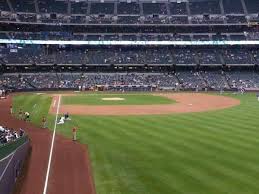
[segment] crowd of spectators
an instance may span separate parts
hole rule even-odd
[[[0,63],[4,64],[27,65],[39,64],[48,65],[58,64],[62,65],[66,64],[89,65],[96,65],[129,64],[143,64],[141,65],[150,64],[159,64],[161,65],[166,64],[170,65],[175,64],[183,65],[194,64],[218,64],[234,65],[244,64],[253,65],[259,63],[259,54],[257,48],[215,48],[199,49],[184,47],[177,48],[173,47],[96,47],[56,46],[50,47],[37,45],[29,46],[16,46],[12,45],[12,49],[5,46],[0,47]],[[146,36],[147,40],[150,37]]]
[[[213,23],[217,24],[232,23],[245,23],[249,22],[247,15],[251,15],[258,14],[259,10],[257,0],[245,0],[243,4],[241,0],[215,0],[191,2],[154,2],[150,1],[138,2],[98,2],[90,1],[86,2],[82,1],[50,0],[26,0],[22,2],[17,0],[2,0],[0,3],[0,10],[4,12],[0,15],[0,20],[20,21],[21,22],[36,22],[59,23],[84,23],[109,24],[113,23],[132,24],[144,23],[149,24],[157,23],[158,24],[187,24],[191,23],[196,24],[209,24]]]
[[[1,145],[1,144],[5,144],[16,140],[24,135],[24,131],[22,129],[18,130],[20,131],[18,132],[11,128],[0,126],[0,147]]]
[[[94,33],[82,33],[60,32],[47,32],[41,31],[43,32],[0,32],[0,39],[10,39],[33,40],[70,40],[93,41],[104,41],[102,40],[111,41],[131,40],[148,41],[192,41],[190,40],[197,41],[207,41],[228,40],[238,41],[241,40],[259,40],[259,33],[254,31],[249,32],[237,33],[225,33],[221,34],[211,33],[136,33],[100,33],[102,34]],[[124,38],[130,35],[130,39]]]
[[[171,73],[98,73],[35,73],[13,74],[4,74],[0,76],[0,86],[11,89],[26,90],[64,89],[78,89],[79,87],[83,87],[89,89],[99,85],[106,86],[119,86],[123,85],[140,86],[155,86],[158,88],[170,88],[187,90],[190,89],[205,89],[205,88],[218,90],[222,89],[247,88],[259,88],[259,73],[254,71],[223,71],[219,70],[211,71],[191,71],[179,71]]]
[[[255,59],[251,56],[251,52],[248,51],[250,50],[243,49],[245,50],[239,49],[225,49],[227,50],[223,50],[222,55],[224,59],[226,64],[238,64],[236,65],[243,64],[255,64]]]
[[[254,72],[249,72],[243,71],[245,72],[235,71],[236,72],[229,71],[231,72],[226,72],[226,78],[228,81],[231,88],[259,88],[259,78],[258,73]]]

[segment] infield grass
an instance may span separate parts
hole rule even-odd
[[[149,94],[78,94],[80,95],[72,96],[63,96],[62,99],[62,104],[71,105],[75,104],[90,105],[143,105],[164,104],[171,104],[175,102],[174,100],[161,96],[157,96]],[[120,98],[122,100],[116,100],[116,98]],[[105,99],[111,99],[109,100],[103,100]],[[111,100],[114,99],[115,97],[115,100]]]
[[[259,188],[259,117],[259,104],[256,100],[255,94],[236,95],[225,94],[241,100],[241,105],[223,110],[200,113],[193,113],[156,116],[72,116],[72,121],[62,126],[58,126],[57,131],[71,138],[71,127],[76,125],[79,129],[78,134],[80,142],[89,146],[96,187],[98,194],[259,194]],[[41,117],[48,108],[42,106],[50,105],[50,97],[29,95],[15,97],[15,106],[22,105],[29,111],[37,101],[39,105],[34,117]],[[54,117],[49,115],[49,124],[52,128]],[[33,122],[37,122],[39,118],[33,118]]]

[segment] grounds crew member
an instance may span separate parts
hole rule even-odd
[[[43,116],[42,121],[42,126],[43,128],[47,128],[47,121],[45,116]]]
[[[76,141],[77,139],[76,132],[77,134],[77,128],[75,127],[74,126],[72,130],[73,136],[73,141]]]
[[[19,119],[22,120],[22,119],[23,115],[22,117],[23,113],[22,109],[19,109],[19,114],[18,112],[19,116]]]
[[[13,108],[11,104],[10,109],[10,114],[13,114]]]

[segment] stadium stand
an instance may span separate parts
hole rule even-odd
[[[87,12],[88,7],[88,3],[86,2],[71,2],[71,9],[70,13],[73,14],[80,14],[85,15]],[[80,21],[79,22],[80,24]]]
[[[22,2],[17,0],[10,0],[7,4],[7,0],[3,0],[0,4],[0,8],[3,13],[1,14],[0,21],[12,21],[57,23],[100,24],[109,24],[113,23],[126,24],[136,24],[140,21],[143,20],[145,24],[189,24],[189,19],[192,24],[223,24],[226,22],[231,24],[236,23],[248,23],[247,18],[254,18],[258,11],[258,5],[257,1],[231,0],[205,0],[199,1],[191,0],[187,3],[186,1],[168,2],[160,1],[128,2],[120,1],[115,3],[111,1],[110,2],[88,1],[75,1],[71,0],[67,1],[63,0],[39,0],[35,1],[31,0],[27,0]],[[31,18],[30,20],[24,18]]]
[[[259,10],[259,2],[257,1],[253,1],[245,0],[245,3],[248,13],[254,14],[252,13],[258,14]]]
[[[179,3],[175,2],[171,2],[169,5],[170,11],[171,14],[174,15],[188,15],[187,10],[187,6],[185,2],[181,2]]]
[[[191,14],[195,15],[212,14],[220,14],[221,12],[220,8],[219,1],[199,1],[201,2],[197,1],[199,2],[190,2],[189,5]]]
[[[176,64],[195,64],[193,65],[202,64],[216,64],[220,65],[229,64],[242,64],[253,65],[258,63],[258,53],[257,49],[235,48],[223,49],[225,48],[217,49],[192,49],[185,47],[180,48],[164,47],[163,48],[159,47],[148,48],[144,47],[101,47],[93,47],[83,46],[79,47],[69,46],[52,46],[54,47],[37,45],[29,46],[30,45],[24,46],[20,45],[12,48],[4,47],[0,47],[1,56],[1,60],[4,64],[8,65],[17,64],[15,65],[23,64],[32,65],[39,64],[37,65],[48,64],[81,64],[132,64],[130,65],[139,64],[167,64],[171,65]],[[92,35],[87,37],[89,40],[102,40],[103,38],[104,37]],[[142,36],[140,40],[153,40],[153,37],[147,36]],[[120,36],[113,36],[112,39],[120,39]],[[105,39],[110,39],[110,36],[104,36]]]
[[[241,0],[227,0],[223,1],[223,3],[224,9],[226,14],[237,14],[241,13],[240,14],[244,13],[244,10],[242,5]]]
[[[248,71],[228,70],[224,71],[219,69],[210,70],[206,71],[202,70],[196,71],[195,69],[189,70],[182,70],[183,69],[170,73],[132,73],[73,73],[35,73],[7,74],[0,76],[0,86],[11,89],[22,90],[35,90],[58,89],[77,89],[81,86],[84,86],[87,90],[98,85],[105,85],[113,87],[122,86],[155,86],[160,89],[165,88],[177,88],[183,90],[188,90],[197,88],[202,89],[206,88],[215,90],[224,89],[236,89],[241,87],[246,88],[259,88],[259,76],[258,72],[252,70]]]
[[[140,7],[138,3],[132,3],[122,2],[117,5],[118,6],[117,9],[118,9],[117,14],[120,15],[140,15]]]
[[[7,40],[39,40],[52,41],[56,40],[63,41],[97,41],[94,45],[52,44],[26,44],[22,42],[14,44],[0,44],[0,69],[4,72],[0,76],[1,86],[20,90],[77,88],[81,84],[93,87],[96,84],[118,85],[117,83],[148,85],[154,84],[160,87],[169,87],[185,89],[207,88],[214,89],[242,87],[257,87],[258,81],[257,77],[259,61],[258,46],[252,42],[248,44],[237,45],[233,44],[224,45],[225,41],[258,41],[259,37],[257,21],[258,17],[257,0],[194,0],[174,2],[156,1],[139,1],[135,2],[115,1],[103,2],[97,1],[53,0],[49,1],[43,0],[27,0],[23,2],[16,0],[2,0],[0,4],[1,13],[0,18],[0,39]],[[154,41],[180,41],[178,45],[173,44],[151,45],[97,45],[103,41],[110,42],[131,41],[135,42],[140,41],[147,43]],[[208,41],[213,42],[224,41],[220,44],[196,45],[196,41],[203,43]],[[181,41],[191,41],[191,45],[181,45]],[[242,73],[244,68],[244,75],[236,76]],[[48,76],[45,72],[51,72]]]

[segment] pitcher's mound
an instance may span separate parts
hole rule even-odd
[[[107,101],[122,101],[126,99],[122,98],[116,97],[113,97],[109,98],[102,98],[102,100]]]

